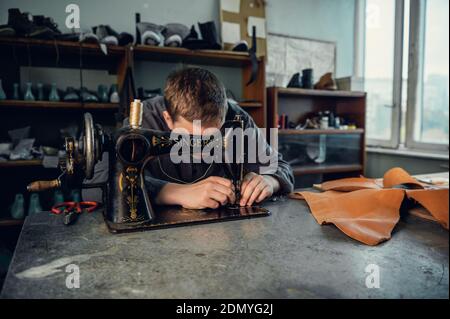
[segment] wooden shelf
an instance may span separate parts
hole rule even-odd
[[[0,227],[20,226],[23,225],[24,221],[25,220],[8,219],[0,219]]]
[[[311,96],[324,97],[357,98],[363,98],[367,95],[365,92],[351,91],[342,91],[320,90],[307,89],[291,88],[285,88],[277,87],[273,89],[275,89],[279,95],[284,96]]]
[[[12,107],[35,108],[43,108],[66,109],[100,109],[111,110],[118,109],[119,105],[118,103],[92,103],[70,102],[65,102],[61,101],[57,102],[51,101],[35,101],[13,100],[2,100],[0,103],[0,107]]]
[[[84,54],[104,56],[105,55],[101,49],[99,44],[95,43],[81,43],[77,41],[46,40],[36,39],[21,38],[11,37],[0,37],[0,46],[14,46],[34,48],[35,47],[42,49],[61,50],[59,51],[66,52],[71,51],[75,53],[79,53],[81,49]],[[124,55],[125,51],[125,47],[112,45],[107,45],[107,49],[108,55]]]
[[[248,53],[230,51],[218,50],[191,50],[184,48],[162,47],[143,45],[136,45],[134,48],[134,55],[136,59],[153,61],[177,63],[179,62],[186,63],[209,65],[228,66],[233,66],[238,67],[252,63]]]
[[[18,167],[31,166],[41,166],[42,164],[42,160],[38,159],[34,159],[32,160],[16,160],[4,161],[0,161],[0,168]]]
[[[353,172],[362,171],[364,166],[358,164],[348,165],[333,165],[321,164],[319,165],[315,165],[297,166],[293,166],[294,175],[317,174],[336,173]]]
[[[349,129],[345,130],[335,129],[328,129],[324,130],[320,129],[306,129],[302,130],[290,129],[285,129],[281,130],[281,128],[278,132],[279,135],[315,135],[324,134],[328,135],[347,134],[362,134],[364,133],[364,129]]]

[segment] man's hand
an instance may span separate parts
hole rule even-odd
[[[220,177],[212,176],[193,184],[181,184],[169,183],[164,186],[159,193],[156,199],[157,204],[174,205],[180,205],[185,208],[192,209],[218,208],[220,205],[224,205],[228,203],[234,203],[235,197],[232,183],[230,180]]]
[[[271,176],[267,175],[259,175],[250,171],[244,178],[243,182],[241,186],[241,199],[239,205],[242,206],[251,206],[255,201],[258,203],[271,196],[279,190],[280,186],[278,180]]]

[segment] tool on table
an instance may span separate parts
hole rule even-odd
[[[68,136],[65,141],[66,159],[59,164],[63,173],[54,181],[36,181],[27,186],[29,191],[41,191],[51,188],[68,187],[72,189],[91,188],[104,188],[105,218],[106,224],[111,232],[141,230],[212,221],[265,216],[271,214],[266,209],[255,207],[249,207],[241,208],[234,206],[232,210],[226,207],[222,208],[219,213],[206,216],[205,212],[196,214],[165,214],[161,212],[162,208],[153,205],[146,188],[144,181],[144,172],[147,163],[158,155],[171,154],[173,145],[188,145],[190,153],[197,151],[202,151],[205,146],[214,147],[222,146],[223,150],[222,154],[227,154],[226,149],[232,147],[243,148],[244,133],[237,137],[233,135],[232,139],[241,139],[240,143],[231,143],[221,136],[207,139],[201,136],[172,134],[168,132],[142,128],[142,118],[143,106],[140,100],[134,100],[130,107],[129,125],[117,130],[115,134],[109,135],[105,133],[100,125],[94,124],[91,114],[84,113],[84,131],[78,140]],[[103,151],[114,155],[109,156],[109,177],[107,183],[83,185],[83,179],[91,179],[94,174],[94,166],[102,157]],[[240,194],[240,187],[243,176],[243,155],[237,157],[238,161],[225,164],[235,187],[237,199]],[[243,128],[243,121],[239,116],[233,120],[225,122],[234,127]]]
[[[54,205],[51,210],[52,213],[58,215],[64,212],[64,221],[63,221],[65,225],[70,225],[74,223],[77,219],[79,214],[80,214],[84,211],[90,213],[98,208],[99,204],[96,202],[85,201],[87,202],[64,202]]]

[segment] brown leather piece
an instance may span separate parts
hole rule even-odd
[[[411,175],[401,168],[396,167],[387,171],[384,175],[383,182],[383,186],[386,188],[392,188],[398,186],[406,186],[412,188],[423,188],[423,185],[411,176]]]
[[[367,189],[346,193],[332,191],[328,191],[323,193],[299,192],[305,199],[314,217],[319,224],[325,224],[332,223],[348,236],[368,245],[376,245],[390,238],[393,229],[400,218],[399,209],[404,197],[404,191],[399,189],[379,190],[381,189]]]
[[[406,193],[409,198],[413,199],[423,206],[444,228],[449,229],[449,188],[445,189],[431,189],[411,190],[407,190]]]
[[[376,180],[363,177],[357,177],[355,178],[347,178],[336,180],[328,181],[321,184],[321,190],[326,191],[332,190],[336,191],[347,192],[364,189],[379,189],[382,187],[376,183]]]
[[[449,189],[444,187],[428,186],[419,182],[401,168],[393,168],[386,172],[383,179],[370,179],[362,177],[356,178],[348,178],[325,182],[320,187],[323,192],[319,193],[307,192],[309,191],[291,193],[290,198],[306,200],[313,216],[319,224],[332,223],[350,237],[369,245],[375,245],[390,238],[392,231],[399,219],[401,204],[406,197],[421,205],[415,205],[413,212],[414,215],[425,219],[439,222],[444,228],[449,229]]]

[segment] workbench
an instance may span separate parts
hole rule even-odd
[[[286,199],[264,205],[272,211],[272,216],[266,217],[124,234],[109,234],[99,211],[82,215],[73,226],[64,226],[61,217],[44,212],[26,218],[20,238],[1,294],[1,298],[449,298],[449,233],[441,225],[412,216],[404,217],[395,228],[391,240],[374,247],[364,245],[348,237],[333,225],[318,226],[304,201]],[[66,287],[66,279],[72,272],[68,265],[79,266],[80,288]],[[379,270],[379,288],[367,288],[366,279],[371,269],[375,264]]]

